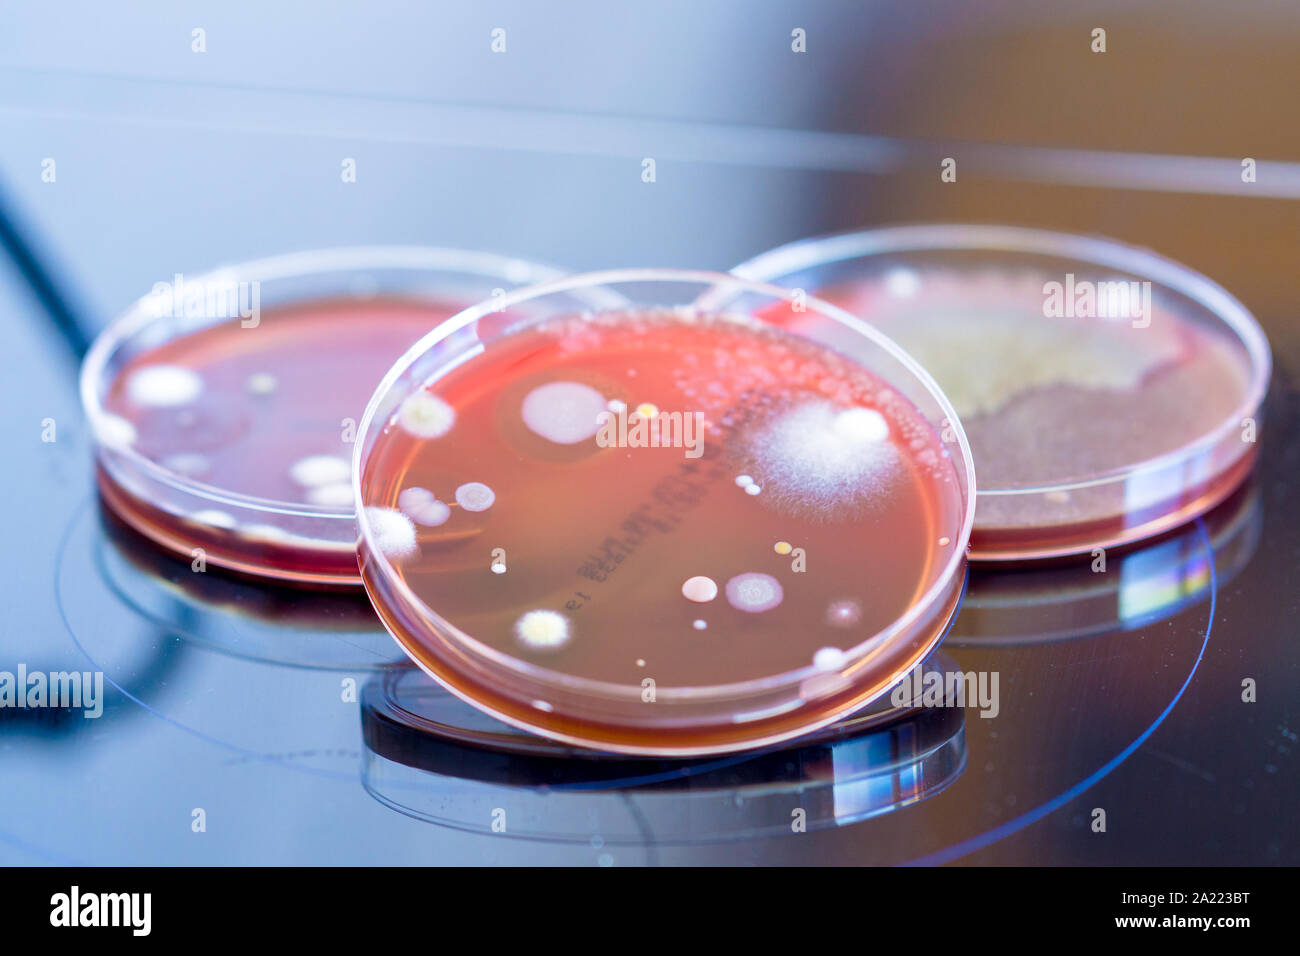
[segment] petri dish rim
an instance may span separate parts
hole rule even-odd
[[[186,281],[198,284],[215,284],[224,280],[271,281],[366,269],[401,270],[454,273],[501,280],[514,285],[526,285],[564,275],[558,268],[520,258],[471,250],[415,245],[379,245],[342,247],[294,252],[215,267]],[[99,455],[107,415],[99,394],[111,361],[119,350],[152,324],[166,319],[151,312],[152,293],[142,296],[97,335],[82,364],[79,377],[80,399]],[[111,450],[146,475],[176,491],[219,504],[282,515],[353,521],[356,517],[351,509],[249,495],[186,477],[139,453],[134,447],[113,445]],[[228,317],[198,318],[184,336],[233,320]]]
[[[757,255],[730,270],[737,276],[763,281],[822,265],[896,252],[956,250],[1023,253],[1062,258],[1117,269],[1151,280],[1198,303],[1228,327],[1245,349],[1249,358],[1250,383],[1233,413],[1197,439],[1177,449],[1080,479],[1052,483],[979,489],[979,497],[1018,497],[1061,492],[1068,493],[1125,481],[1142,474],[1159,471],[1194,458],[1222,443],[1244,418],[1257,412],[1264,399],[1272,373],[1271,351],[1264,332],[1248,309],[1222,286],[1192,268],[1148,249],[1106,238],[1025,227],[983,224],[937,224],[917,223],[850,231],[798,240]]]
[[[472,306],[444,321],[409,349],[384,376],[371,399],[358,426],[352,461],[352,483],[362,550],[366,559],[379,563],[387,585],[397,590],[403,601],[440,623],[448,636],[479,657],[521,675],[571,691],[605,698],[636,699],[641,694],[641,687],[583,678],[529,663],[484,644],[440,616],[410,589],[378,546],[366,517],[362,485],[363,454],[375,419],[392,388],[419,358],[435,345],[482,318],[536,298],[564,292],[584,293],[587,300],[600,300],[590,291],[622,283],[693,283],[706,287],[695,302],[706,301],[709,309],[719,309],[722,299],[713,293],[719,288],[764,295],[789,302],[795,300],[792,290],[726,273],[664,268],[631,268],[575,274],[507,293],[493,301]],[[958,573],[965,577],[966,549],[974,523],[976,484],[970,448],[955,410],[930,374],[897,344],[869,324],[838,307],[808,296],[805,303],[862,335],[889,354],[920,382],[951,424],[962,462],[952,464],[965,476],[962,523],[945,564],[929,588],[891,625],[844,650],[845,656],[856,661],[855,670],[869,661],[864,655],[904,631],[945,597]],[[671,701],[686,701],[745,695],[791,685],[822,672],[812,665],[747,681],[710,685],[656,686],[657,697]],[[461,690],[441,681],[452,693],[506,723],[521,725],[516,719],[467,696]],[[927,654],[948,630],[957,606],[928,647]],[[840,714],[800,730],[801,734],[844,717]],[[587,746],[582,740],[548,732],[547,736]],[[363,574],[367,589],[387,626],[388,621]],[[626,301],[616,294],[612,298],[613,307],[626,307]],[[416,655],[410,654],[423,671],[429,669]]]

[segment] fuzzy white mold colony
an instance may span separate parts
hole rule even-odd
[[[455,413],[453,408],[444,400],[425,391],[419,391],[405,398],[398,412],[397,423],[403,430],[416,437],[428,439],[440,437],[450,431],[455,422]]]
[[[605,397],[589,386],[575,382],[560,381],[546,384],[531,390],[522,402],[521,414],[525,425],[537,435],[555,443],[570,445],[592,438],[600,428],[600,416],[608,410]]]
[[[532,610],[519,617],[515,627],[516,635],[521,644],[535,650],[556,650],[568,643],[570,636],[568,620],[557,612],[546,610]]]
[[[311,488],[348,482],[350,475],[350,464],[346,458],[330,455],[312,455],[299,460],[290,467],[290,478],[303,487]]]
[[[776,496],[780,506],[790,510],[830,516],[843,507],[865,498],[877,491],[879,482],[899,460],[894,446],[888,441],[889,425],[880,413],[868,408],[846,408],[825,400],[814,400],[788,410],[747,438],[747,451],[761,472],[763,489]],[[755,493],[760,484],[756,481],[744,486],[746,493]]]
[[[365,514],[377,547],[388,558],[402,558],[411,555],[417,550],[416,529],[410,518],[394,509],[375,506],[365,507]]]
[[[151,407],[171,407],[187,404],[195,400],[203,391],[203,380],[197,373],[187,368],[171,365],[150,365],[132,372],[126,383],[127,396],[134,404]]]
[[[847,409],[836,415],[833,425],[834,431],[848,443],[858,445],[874,442],[884,441],[889,435],[888,423],[880,413],[872,409],[859,407]]]

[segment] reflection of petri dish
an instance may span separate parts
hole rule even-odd
[[[989,566],[972,569],[961,610],[944,645],[982,647],[1049,643],[1141,628],[1167,620],[1211,591],[1210,563],[1214,563],[1218,586],[1223,589],[1254,555],[1260,537],[1262,518],[1258,490],[1249,481],[1204,517],[1204,534],[1199,524],[1189,524],[1161,536],[1097,558],[1085,554],[1072,561],[1045,562],[1018,568]]]
[[[350,483],[350,461],[357,423],[376,382],[398,356],[452,313],[508,289],[558,275],[547,267],[486,254],[418,247],[380,247],[305,252],[226,267],[199,277],[178,276],[158,286],[99,336],[82,367],[82,399],[97,442],[99,489],[112,510],[153,541],[188,558],[200,548],[206,563],[254,575],[324,586],[358,584],[354,503]]]
[[[852,336],[832,352],[817,337],[783,332],[755,316],[791,298],[782,290],[711,273],[634,270],[574,277],[504,296],[500,303],[528,319],[487,328],[490,305],[465,310],[422,340],[385,376],[361,423],[357,464],[362,579],[387,626],[414,661],[454,692],[506,722],[567,742],[611,751],[683,755],[717,752],[784,740],[831,722],[867,704],[918,663],[941,637],[961,594],[973,479],[964,437],[949,405],[925,372],[878,332],[825,303],[806,306]],[[622,304],[594,311],[586,306],[598,291]]]
[[[1207,510],[1236,488],[1253,467],[1259,412],[1270,374],[1271,354],[1261,329],[1241,304],[1209,279],[1147,251],[1097,239],[1017,228],[960,225],[895,227],[804,241],[764,254],[733,270],[741,276],[807,290],[862,317],[890,336],[932,373],[962,418],[975,456],[980,488],[970,556],[988,560],[1019,560],[1086,552],[1159,534]]]
[[[527,734],[470,708],[412,668],[391,670],[369,679],[361,695],[364,787],[380,802],[417,819],[456,829],[526,839],[610,845],[694,844],[785,835],[860,822],[933,797],[958,778],[965,767],[964,710],[959,707],[895,707],[883,697],[855,715],[777,748],[742,755],[688,760],[597,753]],[[923,664],[927,673],[945,674],[956,666],[939,653]]]
[[[356,588],[321,591],[304,602],[300,589],[275,585],[264,579],[194,572],[189,561],[158,548],[104,505],[73,531],[81,540],[84,524],[93,526],[84,534],[104,584],[127,606],[168,633],[188,642],[239,658],[308,668],[345,670],[378,669],[404,659],[378,619],[363,590]]]

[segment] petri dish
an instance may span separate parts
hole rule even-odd
[[[878,331],[828,303],[797,303],[787,290],[707,272],[628,270],[568,277],[460,312],[418,343],[388,372],[361,420],[354,463],[362,579],[384,623],[416,664],[458,696],[506,723],[567,743],[611,752],[683,756],[736,750],[788,739],[836,721],[870,703],[920,662],[941,638],[961,597],[975,485],[969,450],[955,414],[928,374]],[[830,347],[815,335],[793,335],[772,316],[797,304],[852,333]],[[487,325],[495,305],[519,318]]]
[[[464,704],[413,668],[395,668],[370,677],[361,692],[362,785],[378,802],[408,816],[447,828],[531,840],[601,845],[689,845],[775,837],[853,824],[912,806],[939,794],[958,779],[966,768],[965,713],[961,707],[894,706],[886,696],[850,717],[784,745],[739,755],[685,759],[598,753],[534,736],[499,722]],[[921,666],[938,681],[959,670],[955,663],[938,651]]]
[[[890,336],[932,373],[961,417],[973,450],[980,483],[971,548],[972,560],[1036,560],[1121,545],[1160,534],[1210,509],[1238,487],[1254,465],[1262,402],[1272,368],[1264,333],[1243,305],[1210,279],[1152,252],[1102,239],[1011,227],[970,225],[921,225],[884,228],[797,242],[759,256],[733,270],[734,274],[808,291],[861,317]]]
[[[176,275],[158,284],[96,338],[80,372],[82,401],[96,442],[98,488],[104,501],[126,523],[171,552],[236,572],[321,588],[357,586],[355,511],[350,479],[352,447],[358,422],[377,381],[411,344],[465,306],[561,273],[549,267],[491,254],[425,247],[361,247],[303,252],[232,265],[198,276]]]

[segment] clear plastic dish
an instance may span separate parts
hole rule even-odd
[[[599,753],[546,740],[496,721],[461,702],[413,668],[394,668],[370,678],[361,693],[363,787],[383,805],[438,826],[528,840],[580,843],[592,846],[692,844],[779,837],[861,822],[931,799],[956,781],[966,768],[965,711],[959,707],[894,706],[886,696],[842,721],[775,748],[719,758],[681,759]],[[940,651],[922,664],[928,679],[943,680],[959,669]]]
[[[96,442],[98,483],[103,499],[122,519],[161,546],[194,561],[198,571],[210,564],[237,572],[314,586],[357,586],[355,513],[350,481],[350,462],[357,424],[375,384],[392,362],[430,329],[469,304],[560,274],[549,267],[489,254],[423,247],[372,247],[303,252],[224,267],[201,276],[170,276],[107,328],[94,343],[81,369],[81,398]]]
[[[354,462],[362,578],[381,618],[412,659],[455,694],[503,721],[567,743],[615,752],[681,756],[741,749],[796,737],[864,707],[917,665],[941,638],[960,599],[975,485],[968,447],[954,412],[926,372],[879,332],[834,306],[721,274],[662,270],[626,270],[565,278],[465,310],[416,344],[383,379],[360,425]],[[785,326],[810,312],[845,334],[832,350],[816,335],[792,334]],[[521,318],[492,322],[497,308]]]
[[[1270,349],[1260,327],[1240,303],[1208,278],[1153,253],[1107,240],[1010,227],[967,225],[927,225],[884,228],[797,242],[759,256],[733,270],[738,275],[806,291],[838,304],[887,333],[932,373],[960,414],[973,448],[980,485],[971,548],[972,560],[1029,560],[1091,551],[1154,536],[1210,509],[1234,490],[1254,466],[1260,409],[1271,371]]]

